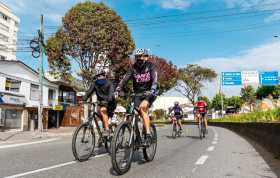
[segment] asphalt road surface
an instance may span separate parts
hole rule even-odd
[[[164,178],[171,178],[176,177],[181,178],[223,178],[227,177],[232,178],[277,178],[276,174],[265,160],[248,141],[233,132],[226,129],[215,127],[210,127],[209,132],[206,139],[200,140],[198,136],[198,130],[196,125],[184,126],[183,136],[176,139],[171,139],[171,127],[169,126],[158,128],[158,149],[154,160],[148,163],[144,162],[142,157],[142,153],[137,153],[131,168],[129,172],[122,176],[117,176],[112,169],[110,155],[102,153],[85,162],[80,163],[75,161],[71,150],[71,137],[62,137],[45,141],[45,142],[27,145],[20,145],[13,147],[6,147],[0,146],[0,177],[51,178],[82,178],[123,177],[127,178],[132,177],[136,178],[144,177],[151,178],[155,177]]]

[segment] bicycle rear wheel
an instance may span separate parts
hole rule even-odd
[[[148,147],[143,148],[143,152],[144,158],[146,161],[152,161],[154,158],[156,153],[157,147],[157,133],[156,128],[154,124],[151,124],[150,129],[152,138],[151,143],[152,144]]]
[[[75,131],[72,140],[72,151],[74,156],[76,160],[81,161],[85,161],[89,159],[92,155],[94,151],[95,143],[95,136],[94,132],[93,127],[90,123],[86,122],[78,127]]]
[[[119,175],[121,175],[125,173],[130,169],[133,155],[134,142],[133,133],[130,122],[125,121],[121,123],[120,123],[117,128],[114,134],[111,144],[111,160],[113,168]]]
[[[201,140],[203,138],[202,131],[202,124],[200,120],[199,125],[199,136]]]
[[[175,139],[177,135],[177,130],[176,125],[177,124],[173,123],[172,134],[172,138],[174,138]]]

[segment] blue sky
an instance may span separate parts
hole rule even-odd
[[[113,9],[127,22],[137,46],[137,47],[150,49],[151,53],[172,61],[177,66],[182,67],[190,63],[198,63],[198,64],[211,67],[219,72],[227,70],[231,71],[248,69],[265,70],[277,70],[280,68],[279,51],[280,43],[278,39],[273,37],[275,35],[280,35],[280,0],[110,0],[102,1]],[[17,16],[21,18],[19,37],[19,47],[27,45],[23,40],[32,38],[39,27],[39,17],[42,12],[45,17],[45,26],[58,26],[61,22],[61,18],[67,10],[82,0],[1,0],[5,3],[10,6]],[[17,57],[36,69],[36,62],[29,53],[23,52],[18,52]],[[55,32],[56,29],[46,28],[47,36]],[[267,63],[265,58],[269,57],[271,62]]]

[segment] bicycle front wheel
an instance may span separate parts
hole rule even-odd
[[[172,135],[173,136],[171,137],[175,139],[177,135],[177,130],[176,125],[177,124],[173,123]]]
[[[125,121],[121,123],[120,123],[114,133],[114,135],[111,144],[111,160],[113,168],[119,175],[121,175],[125,173],[130,169],[133,155],[134,143],[133,133],[130,122]]]
[[[151,124],[150,131],[151,129],[151,137],[152,135],[151,145],[148,147],[143,148],[143,154],[146,161],[152,161],[154,158],[156,153],[157,147],[157,133],[156,128],[154,124]]]
[[[72,140],[72,151],[74,156],[76,160],[81,161],[85,161],[89,159],[92,155],[94,151],[95,143],[95,136],[94,132],[93,127],[90,123],[86,122],[78,127],[75,131]]]

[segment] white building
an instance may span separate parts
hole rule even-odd
[[[39,78],[38,73],[28,66],[22,62],[17,60],[0,60],[0,126],[11,129],[15,129],[28,130],[32,127],[35,122],[35,126],[36,125],[39,102]],[[44,78],[43,85],[43,106],[46,119],[50,116],[50,112],[58,103],[58,85],[51,82]],[[57,114],[56,112],[52,112],[52,114]]]
[[[19,29],[19,22],[20,22],[19,18],[12,13],[11,9],[4,4],[0,2],[0,60],[16,60],[16,49],[17,37],[17,33]]]
[[[160,96],[159,95],[153,104],[152,109],[153,110],[162,109],[166,111],[166,113],[168,113],[170,108],[172,108],[174,105],[175,101],[178,101],[183,110],[185,116],[185,118],[192,119],[193,119],[193,106],[189,99],[187,98],[179,92],[177,91],[173,88]]]

